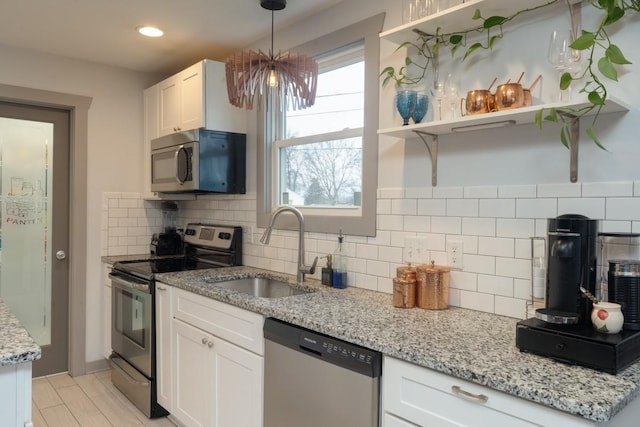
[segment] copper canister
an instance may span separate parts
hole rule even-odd
[[[415,268],[404,268],[402,271],[402,277],[397,277],[393,279],[393,303],[394,307],[403,308],[411,308],[415,306],[416,294],[416,273]],[[401,271],[397,271],[398,275]],[[402,267],[397,268],[401,269]]]
[[[405,265],[397,267],[396,272],[396,277],[398,278],[402,278],[406,276],[407,278],[411,279],[416,280],[416,267],[411,265],[410,263],[407,265]]]
[[[417,306],[421,308],[439,310],[448,308],[449,292],[449,268],[444,266],[436,266],[433,261],[430,265],[422,265],[417,267]]]

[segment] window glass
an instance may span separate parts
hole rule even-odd
[[[364,119],[364,76],[363,43],[358,43],[317,59],[319,64],[318,86],[315,106],[302,110],[289,110],[285,112],[284,129],[285,139],[276,141],[275,146],[278,150],[276,188],[275,192],[278,196],[277,203],[304,206],[342,208],[360,206],[362,190],[362,130]]]

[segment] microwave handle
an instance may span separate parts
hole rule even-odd
[[[185,180],[180,177],[179,174],[179,155],[182,150],[186,150],[183,145],[179,145],[181,146],[176,150],[174,155],[175,167],[175,177],[177,182],[182,185],[184,184]]]

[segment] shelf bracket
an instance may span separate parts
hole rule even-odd
[[[432,171],[432,186],[437,186],[437,170],[438,148],[438,135],[418,130],[412,131],[421,139],[427,148],[431,159]],[[431,143],[428,142],[429,136],[431,139]]]
[[[579,118],[572,114],[564,113],[559,113],[565,127],[565,130],[568,141],[570,156],[570,182],[577,182],[578,174],[579,128]]]

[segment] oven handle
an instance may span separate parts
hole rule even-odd
[[[139,381],[134,378],[120,366],[118,364],[115,360],[115,358],[120,358],[118,357],[114,357],[112,353],[112,355],[108,356],[112,366],[118,369],[127,379],[127,380],[135,385],[144,387],[148,387],[150,382],[146,381]]]
[[[148,293],[150,292],[148,283],[142,284],[144,283],[137,283],[128,281],[120,277],[113,274],[109,274],[109,277],[112,281],[115,284],[128,289],[135,290],[143,292]]]

